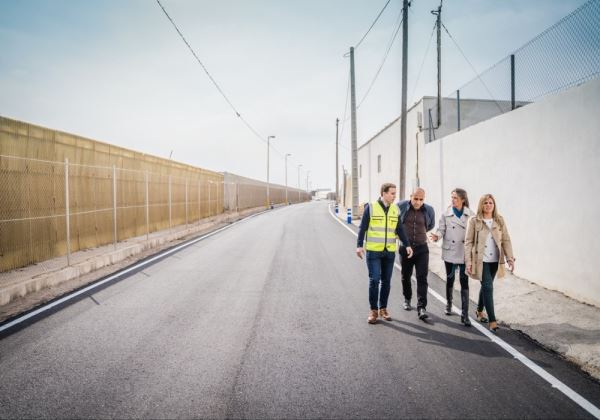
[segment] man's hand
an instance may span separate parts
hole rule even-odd
[[[410,247],[406,247],[407,257],[410,258],[412,257],[413,253],[412,247],[408,246]]]
[[[439,240],[439,236],[433,233],[430,233],[430,239],[435,242],[437,242]]]
[[[356,250],[356,255],[361,259],[363,258],[365,251],[363,247],[358,247]]]

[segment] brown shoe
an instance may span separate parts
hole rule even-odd
[[[379,310],[379,314],[384,320],[388,321],[391,321],[392,319],[388,312],[386,308],[382,308]]]
[[[377,321],[378,315],[378,311],[376,310],[371,310],[368,317],[368,323],[371,324],[375,324]]]

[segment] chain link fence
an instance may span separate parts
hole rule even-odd
[[[200,224],[205,219],[230,211],[237,211],[266,206],[266,184],[243,178],[225,181],[224,175],[141,154],[106,144],[0,117],[0,273],[34,264],[48,264],[49,269],[57,269],[56,257],[65,257],[64,264],[70,265],[73,252],[119,243],[130,238],[147,237],[154,232]],[[286,203],[286,188],[278,185],[270,185],[271,201],[275,204]],[[307,193],[288,188],[289,203],[310,200]],[[39,159],[31,155],[57,157],[65,156],[63,161]],[[104,165],[96,162],[117,163]]]
[[[440,121],[438,118],[438,104],[430,105],[425,111],[425,125],[434,136],[442,123],[448,122],[451,127],[445,127],[444,132],[461,130],[471,125],[536,101],[547,95],[559,92],[597,77],[600,73],[600,0],[591,0],[586,3],[528,42],[509,56],[504,58],[444,98],[441,103]],[[454,40],[444,27],[450,38]]]

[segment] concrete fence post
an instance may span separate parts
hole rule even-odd
[[[114,247],[116,250],[117,246],[117,195],[116,172],[116,167],[117,166],[113,165],[113,241]]]
[[[68,158],[65,158],[65,205],[66,227],[66,236],[67,258],[67,265],[70,266],[71,253],[70,234],[70,216],[69,193],[69,162]]]
[[[145,194],[146,226],[146,235],[147,241],[149,238],[149,175],[148,171],[145,171]]]
[[[185,184],[185,217],[186,229],[188,226],[188,180],[186,177]]]
[[[198,220],[198,224],[200,224],[201,216],[201,180],[199,176],[198,181]]]

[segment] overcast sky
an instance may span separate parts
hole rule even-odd
[[[218,171],[226,171],[257,179],[266,180],[266,145],[242,123],[213,85],[154,0],[83,1],[77,0],[0,0],[0,115],[9,117],[163,157],[171,153],[174,160]],[[298,182],[298,164],[302,164],[302,188],[309,169],[312,188],[335,188],[335,118],[343,119],[350,62],[343,55],[360,40],[387,0],[160,0],[199,57],[241,115],[264,137],[275,135],[271,152],[271,182],[285,183],[284,154],[288,153],[288,183],[295,186]],[[442,17],[446,26],[478,72],[486,69],[578,7],[586,0],[445,0]],[[401,36],[398,36],[374,87],[358,111],[358,140],[359,146],[399,115],[401,98]],[[436,18],[429,12],[439,6],[439,0],[413,0],[409,16],[409,57],[408,88],[409,106],[424,95],[436,95],[435,46],[433,38],[418,85],[417,78]],[[392,0],[376,25],[356,51],[357,100],[362,98],[380,64],[399,17],[402,0]],[[476,76],[447,35],[442,36],[443,59],[442,93],[448,94]],[[340,164],[350,165],[350,122],[346,123],[341,141]]]

